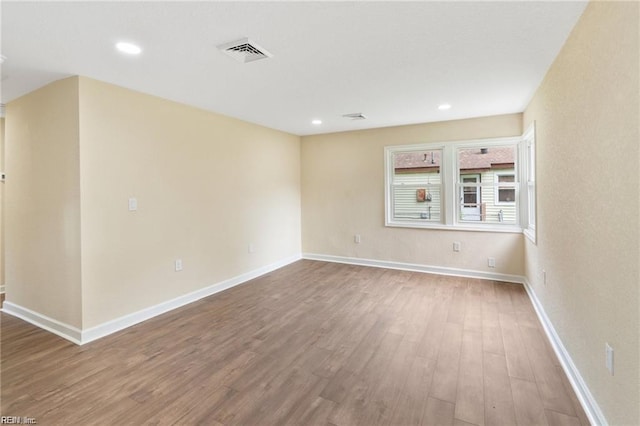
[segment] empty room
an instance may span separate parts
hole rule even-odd
[[[425,425],[640,425],[640,3],[629,1],[487,2],[306,1],[92,2],[9,1],[0,3],[0,216],[0,424],[72,425]]]

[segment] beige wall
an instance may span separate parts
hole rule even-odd
[[[640,187],[638,182],[639,158],[639,8],[636,2],[590,3],[524,114],[524,126],[535,120],[537,133],[538,244],[526,243],[526,274],[559,335],[610,424],[615,425],[640,425],[639,400],[640,359],[639,284],[639,207]],[[605,367],[605,342],[609,342],[615,350],[615,376],[610,376]],[[547,275],[546,287],[541,280],[543,268]]]
[[[451,141],[520,135],[522,131],[522,114],[500,116],[349,132],[302,137],[302,230],[303,252],[308,253],[410,263],[497,273],[524,275],[522,234],[414,229],[385,227],[384,146],[442,141]],[[497,268],[487,268],[487,257],[496,257]],[[461,242],[462,252],[452,252],[453,241]],[[354,244],[354,234],[361,234],[361,244]]]
[[[4,210],[4,183],[0,183],[0,288],[4,290],[5,279],[4,268],[4,224],[3,220]],[[4,164],[4,143],[5,121],[4,117],[0,117],[0,172],[4,172],[5,169]]]
[[[75,327],[81,327],[80,242],[79,140],[78,135],[78,78],[70,78],[58,81],[9,103],[6,108],[6,155],[5,210],[6,286],[7,300],[19,305]]]
[[[300,254],[300,141],[299,137],[189,107],[86,78],[80,78],[80,122],[81,154],[83,325],[87,328],[296,255]],[[137,197],[138,211],[128,212],[128,197]],[[174,272],[174,260],[183,259],[184,271]],[[248,253],[248,244],[253,244],[256,252]]]

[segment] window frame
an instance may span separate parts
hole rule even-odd
[[[537,233],[536,229],[537,223],[537,209],[536,162],[536,136],[535,121],[533,121],[522,135],[522,144],[523,148],[521,157],[522,171],[523,192],[526,198],[521,207],[522,215],[524,218],[523,233],[532,243],[536,244],[537,240]]]
[[[385,222],[385,226],[417,228],[440,228],[443,226],[445,206],[445,196],[443,192],[444,184],[443,168],[442,161],[444,154],[444,144],[421,144],[419,145],[403,145],[399,146],[385,147],[385,207],[386,205]],[[440,210],[439,214],[440,220],[436,221],[430,219],[419,219],[414,221],[408,220],[404,220],[400,222],[390,221],[389,218],[393,218],[393,211],[389,210],[395,205],[392,201],[394,201],[394,191],[391,190],[390,173],[386,172],[391,166],[391,175],[395,174],[394,162],[390,159],[395,153],[410,152],[416,151],[440,151],[440,164],[439,168],[440,178],[440,184],[430,184],[425,186],[438,186],[440,191]],[[406,185],[409,187],[424,187],[424,185]]]
[[[493,232],[519,233],[523,232],[523,216],[522,211],[527,191],[523,190],[522,169],[522,136],[446,142],[440,142],[386,146],[384,150],[385,174],[385,226],[426,229],[438,229]],[[457,199],[462,187],[459,180],[460,176],[458,153],[460,149],[501,147],[502,146],[513,146],[515,150],[514,167],[514,174],[514,186],[516,190],[516,201],[507,204],[516,206],[516,224],[503,223],[466,221],[461,219],[461,208]],[[439,222],[432,221],[427,222],[394,219],[393,188],[393,178],[395,171],[394,154],[398,152],[412,152],[425,150],[441,150],[440,172],[441,176],[441,213]],[[497,182],[492,183],[479,183],[478,186],[493,186],[497,188]]]

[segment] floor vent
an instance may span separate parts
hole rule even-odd
[[[273,56],[273,55],[246,37],[242,39],[220,45],[217,48],[237,61],[243,63],[245,63],[268,58]]]

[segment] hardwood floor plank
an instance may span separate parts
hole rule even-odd
[[[191,392],[186,392],[178,398],[168,403],[165,409],[147,418],[141,418],[137,424],[153,424],[154,420],[163,425],[167,420],[172,419],[176,420],[172,424],[180,425],[191,424],[221,424],[212,419],[218,407],[238,392],[226,387],[214,387],[209,385],[196,388]],[[135,419],[121,419],[121,423],[127,423]]]
[[[263,410],[267,408],[265,405],[273,395],[275,389],[281,389],[284,383],[294,380],[292,376],[298,373],[295,369],[281,374],[274,373],[261,375],[261,380],[256,382],[249,387],[241,390],[233,389],[236,391],[232,397],[227,400],[217,408],[213,414],[213,419],[223,424],[242,424],[249,419],[256,419]],[[279,407],[270,407],[275,410]]]
[[[369,387],[369,392],[362,422],[365,424],[393,424],[390,420],[398,404],[402,389],[407,381],[407,376],[410,371],[406,365],[412,365],[416,357],[416,343],[405,336],[399,344],[391,361],[382,372],[382,377]],[[371,375],[366,373],[368,378]]]
[[[342,403],[346,399],[347,395],[357,387],[363,386],[362,381],[357,374],[342,367],[331,379],[320,395],[323,398],[338,404]]]
[[[383,398],[376,400],[376,389],[384,383],[388,368],[394,358],[403,337],[388,331],[377,347],[369,360],[360,372],[356,373],[357,381],[355,386],[358,391],[353,393],[347,392],[332,415],[330,420],[337,425],[346,424],[361,424],[366,425],[375,423],[370,419],[377,418],[381,411],[385,413],[393,408],[392,403]],[[394,398],[393,394],[388,397]]]
[[[516,421],[513,400],[506,362],[504,355],[487,352],[483,356],[484,396],[485,417],[484,420],[485,425],[515,425]]]
[[[550,426],[581,426],[580,420],[576,417],[560,413],[550,410],[544,410]]]
[[[405,335],[408,339],[416,342],[420,340],[424,333],[424,326],[427,321],[432,310],[432,295],[435,287],[425,283],[419,283],[419,281],[414,279],[408,283],[410,291],[408,302],[398,314],[398,319],[392,326],[391,331],[396,333]]]
[[[340,369],[345,366],[348,360],[361,343],[371,332],[378,319],[376,314],[368,313],[356,318],[354,322],[344,320],[335,324],[335,331],[332,335],[332,339],[337,343],[329,344],[322,340],[318,342],[318,346],[325,348],[333,348],[332,352],[323,362],[318,364],[314,370],[314,374],[324,377],[330,378]]]
[[[425,425],[433,425],[442,426],[453,425],[454,421],[455,404],[449,402],[440,400],[432,397],[428,397],[422,424]]]
[[[549,356],[545,342],[545,338],[537,328],[522,327],[523,339],[530,360],[537,385],[544,407],[551,410],[571,416],[576,415],[571,398],[567,393],[562,382],[562,376],[559,375],[554,364]]]
[[[369,384],[356,375],[351,375],[348,383],[349,385],[340,403],[336,403],[336,405],[329,417],[329,422],[334,425],[339,426],[359,425],[361,420]]]
[[[328,424],[328,419],[330,414],[335,408],[336,403],[318,396],[309,404],[300,404],[297,409],[288,416],[283,425],[287,426],[308,425],[312,426],[319,425],[324,425]]]
[[[394,425],[420,425],[422,422],[427,398],[435,369],[435,358],[431,359],[420,357],[415,357],[408,371],[407,379],[404,385],[401,389],[398,403],[395,407],[390,419],[389,424]]]
[[[545,414],[544,407],[540,398],[536,384],[533,382],[512,377],[510,379],[516,417],[518,426],[535,425],[549,425]]]
[[[465,294],[465,312],[463,326],[464,331],[471,331],[479,333],[482,333],[482,323],[483,325],[482,316],[483,313],[482,308],[482,289],[478,286],[474,287],[474,283],[470,283]]]
[[[418,355],[431,360],[437,360],[438,353],[444,331],[444,326],[448,313],[450,297],[435,296],[434,298],[437,302],[435,303],[429,316],[424,326],[424,331],[417,348]]]
[[[455,418],[477,425],[483,425],[485,416],[484,409],[483,362],[482,337],[481,333],[474,331],[464,331],[462,341],[455,407]]]
[[[534,380],[533,374],[526,349],[522,339],[522,335],[514,316],[509,314],[500,313],[499,318],[508,370],[510,376],[530,381]]]
[[[430,390],[430,396],[437,399],[454,403],[456,402],[456,397],[462,336],[462,324],[446,322],[444,326],[444,333]]]
[[[290,412],[294,411],[298,404],[303,404],[307,405],[318,397],[319,393],[326,385],[327,380],[301,370],[294,370],[289,377],[280,387],[273,387],[263,394],[259,406],[250,415],[244,416],[242,414],[234,419],[239,424],[269,424],[278,425],[283,424]],[[295,395],[289,393],[291,389],[295,389]],[[248,411],[244,406],[243,411]]]
[[[386,336],[389,325],[389,321],[382,319],[378,319],[354,352],[350,355],[345,364],[331,378],[327,386],[320,396],[333,401],[337,403],[341,403],[345,396],[350,386],[357,382],[360,373],[374,355],[378,347]],[[396,339],[399,344],[400,336],[394,334],[390,336]]]
[[[469,423],[459,419],[455,418],[454,417],[454,421],[453,426],[479,426],[472,423]]]
[[[483,301],[482,306],[482,327],[483,351],[498,354],[504,354],[504,348],[502,332],[500,325],[497,303]]]
[[[447,319],[447,322],[452,323],[463,325],[466,312],[466,300],[465,296],[466,292],[466,280],[464,280],[465,285],[454,289],[453,297],[452,300]]]
[[[590,426],[591,424],[573,389],[565,373],[560,366],[556,366],[556,370],[559,377],[561,377],[565,391],[570,397],[572,401],[574,409],[579,420],[582,426]]]
[[[495,287],[496,285],[495,281],[484,280],[480,280],[480,283],[483,303],[497,304],[497,300]]]
[[[499,313],[503,314],[507,314],[514,315],[515,313],[512,301],[511,293],[510,288],[514,284],[499,282],[494,282],[494,287],[495,295],[497,302]]]

